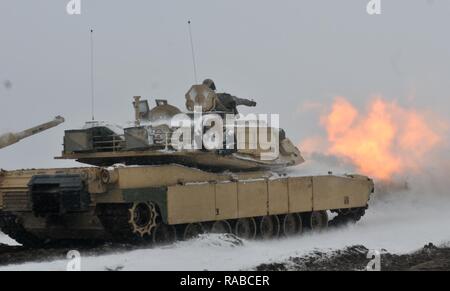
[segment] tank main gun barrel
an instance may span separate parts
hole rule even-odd
[[[62,116],[57,116],[51,121],[25,130],[20,132],[14,133],[8,133],[1,135],[0,136],[0,149],[9,146],[18,142],[23,139],[28,137],[39,133],[57,126],[64,122],[65,120]]]

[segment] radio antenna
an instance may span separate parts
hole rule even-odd
[[[94,37],[93,39],[94,30],[92,29],[90,29],[90,63],[91,91],[91,113],[93,122],[95,120],[94,111],[94,105],[95,105],[94,101],[95,97],[94,94]]]
[[[198,82],[197,73],[197,69],[195,55],[194,43],[193,40],[191,26],[191,22],[192,21],[188,20],[188,28],[190,41],[192,57],[193,64],[193,68],[195,83],[196,85]]]

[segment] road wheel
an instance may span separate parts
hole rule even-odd
[[[204,233],[205,232],[204,229],[203,225],[200,223],[189,223],[191,224],[187,224],[184,228],[183,234],[183,238],[184,240],[188,240],[196,237]]]
[[[245,239],[254,239],[256,236],[256,229],[257,231],[256,223],[254,219],[255,218],[241,218],[236,221],[234,229],[234,234],[239,237]]]
[[[258,219],[258,226],[260,237],[263,239],[270,239],[278,237],[280,226],[278,216],[272,215],[274,216],[265,216]]]
[[[159,223],[154,229],[153,231],[152,238],[153,243],[157,245],[165,244],[169,244],[175,242],[176,240],[176,231],[174,226],[165,224],[163,223]]]
[[[211,233],[231,233],[232,231],[230,224],[225,220],[219,220],[221,221],[216,221],[212,223],[210,230]]]
[[[300,215],[295,213],[290,213],[292,214],[288,214],[281,216],[281,231],[282,235],[286,237],[290,237],[297,234],[302,234],[303,230],[302,220]]]
[[[306,227],[313,231],[321,231],[327,228],[328,226],[328,215],[326,211],[314,211],[312,212],[307,214],[306,217]]]

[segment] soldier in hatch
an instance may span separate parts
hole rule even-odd
[[[237,106],[242,105],[253,107],[257,105],[255,101],[243,98],[239,98],[231,95],[227,93],[216,93],[218,101],[215,106],[214,111],[223,111],[227,113],[238,114]],[[215,92],[216,88],[214,81],[210,79],[205,79],[202,84],[206,86]]]

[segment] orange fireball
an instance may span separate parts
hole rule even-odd
[[[327,137],[330,145],[327,153],[350,159],[359,169],[363,173],[379,179],[389,179],[393,174],[408,170],[416,169],[422,158],[434,147],[439,143],[440,137],[427,122],[425,116],[414,110],[403,108],[393,101],[386,101],[378,97],[371,101],[366,112],[361,113],[343,97],[336,97],[331,110],[327,115],[323,116],[321,122],[327,131]]]

